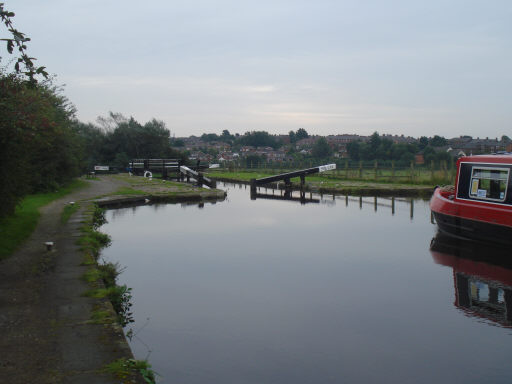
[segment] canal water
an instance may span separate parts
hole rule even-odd
[[[442,238],[431,244],[437,228],[431,223],[428,200],[308,195],[314,202],[276,200],[280,192],[274,191],[273,199],[258,198],[251,201],[248,187],[223,184],[228,193],[226,201],[214,203],[154,205],[108,210],[108,223],[100,229],[112,236],[112,245],[103,252],[103,259],[120,263],[125,269],[118,281],[132,288],[135,323],[128,326],[135,333],[130,343],[137,359],[148,358],[162,383],[198,384],[327,383],[510,383],[512,379],[512,347],[511,316],[506,307],[512,303],[507,278],[512,281],[509,268],[475,260],[475,249],[472,245],[444,243]]]

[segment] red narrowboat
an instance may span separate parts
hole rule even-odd
[[[512,164],[512,154],[498,154],[494,155],[483,155],[463,157],[457,161],[457,174],[454,188],[436,188],[430,203],[430,207],[439,228],[442,232],[458,237],[503,244],[512,244],[512,182],[511,178]]]

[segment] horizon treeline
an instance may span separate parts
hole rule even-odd
[[[378,132],[374,132],[367,141],[363,140],[357,140],[347,143],[346,147],[350,160],[357,161],[394,161],[402,165],[409,165],[417,153],[423,153],[425,161],[428,165],[433,161],[438,164],[443,161],[450,161],[451,157],[448,153],[438,150],[439,147],[445,146],[448,142],[446,138],[436,135],[430,137],[422,136],[414,143],[395,143],[385,135],[381,136]],[[317,136],[311,147],[310,153],[306,154],[299,152],[295,145],[300,140],[311,137],[304,128],[299,128],[298,131],[289,131],[287,144],[281,139],[282,135],[272,135],[265,131],[255,131],[247,132],[243,135],[237,134],[232,134],[227,130],[223,130],[222,134],[204,133],[200,137],[205,143],[222,142],[230,145],[234,148],[240,148],[241,146],[268,147],[275,149],[284,148],[287,155],[295,160],[305,159],[320,160],[325,160],[333,156],[334,150],[328,143],[325,136]],[[248,162],[260,163],[266,160],[263,156],[251,154]],[[173,145],[178,148],[184,147],[183,139],[172,139]],[[216,156],[219,151],[212,148],[203,147],[201,150]]]
[[[39,82],[34,82],[21,75],[0,70],[0,148],[0,176],[2,180],[0,184],[0,218],[13,214],[17,206],[27,194],[52,191],[56,190],[74,178],[92,170],[94,165],[108,165],[124,169],[131,158],[158,157],[166,157],[186,159],[185,155],[172,148],[170,142],[170,133],[163,122],[155,119],[142,124],[131,117],[127,118],[120,114],[110,112],[109,116],[98,118],[98,124],[84,123],[77,120],[75,108],[62,93],[62,89],[54,85],[54,80],[50,78]]]

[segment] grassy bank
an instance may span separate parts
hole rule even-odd
[[[188,201],[219,200],[224,199],[225,195],[224,191],[216,189],[207,189],[198,187],[192,184],[158,179],[151,179],[138,176],[131,176],[121,174],[110,176],[122,184],[115,192],[105,195],[99,196],[97,202],[102,207],[107,207],[136,205],[150,201],[153,203],[168,203]]]
[[[317,183],[321,182],[326,183],[353,182],[366,183],[392,184],[412,186],[431,186],[449,184],[453,184],[454,180],[454,175],[452,171],[433,171],[426,169],[416,169],[411,177],[410,171],[386,169],[363,169],[359,170],[355,169],[340,169],[319,174],[307,176],[307,181]],[[277,174],[295,171],[295,169],[263,169],[244,169],[230,170],[226,169],[216,170],[210,170],[206,173],[209,177],[227,180],[248,181],[253,178],[259,178]]]
[[[325,181],[325,179],[391,184],[422,185],[430,186],[430,185],[453,184],[456,168],[451,164],[443,164],[437,168],[425,166],[415,166],[412,163],[410,167],[381,164],[376,162],[372,164],[364,163],[355,164],[346,162],[345,164],[338,164],[336,170],[326,172],[321,174],[321,181]],[[315,164],[311,163],[298,167],[288,167],[284,164],[269,165],[264,167],[245,167],[232,164],[225,168],[214,169],[210,169],[206,172],[212,177],[218,174],[228,177],[233,174],[241,174],[243,178],[245,174],[256,174],[264,176],[284,173],[306,168],[310,168]]]
[[[83,296],[96,299],[96,303],[93,308],[90,319],[88,323],[102,325],[106,327],[118,325],[123,328],[134,322],[131,310],[131,289],[124,285],[118,285],[117,279],[123,268],[117,263],[103,261],[100,263],[101,250],[110,245],[111,240],[108,235],[99,231],[100,227],[106,223],[105,210],[94,204],[87,207],[85,211],[85,218],[81,236],[78,241],[83,253],[83,260],[82,265],[87,268],[81,278],[89,284],[90,289],[84,292]],[[112,374],[123,382],[139,382],[136,377],[141,377],[146,383],[155,384],[155,374],[146,360],[135,360],[131,356],[118,359],[103,367],[103,371]],[[134,330],[130,329],[126,333],[126,337],[131,338]]]
[[[435,184],[423,183],[386,182],[381,180],[361,179],[347,179],[340,177],[334,172],[325,172],[327,173],[306,176],[306,190],[324,193],[366,195],[387,195],[408,196],[429,197]],[[271,173],[269,172],[241,170],[236,172],[217,171],[209,172],[208,176],[221,181],[243,182],[247,183],[252,179],[266,177],[283,171],[281,170],[275,170]],[[296,178],[290,180],[295,187],[299,187],[300,179]],[[436,184],[446,184],[440,182]]]
[[[75,190],[86,187],[88,183],[82,180],[77,180],[64,187],[54,192],[30,195],[25,197],[15,211],[14,215],[0,220],[0,260],[5,258],[14,252],[14,250],[24,242],[28,238],[35,228],[40,216],[39,209],[47,204],[68,194]]]

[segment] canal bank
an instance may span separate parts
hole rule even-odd
[[[118,203],[131,199],[133,204],[160,200],[175,201],[186,198],[200,200],[225,196],[222,191],[202,189],[182,184],[135,178],[109,176],[89,180],[90,186],[59,199],[42,208],[39,223],[29,239],[9,257],[0,263],[0,351],[0,383],[119,383],[120,379],[104,370],[107,365],[121,359],[129,359],[133,357],[120,326],[112,322],[92,321],[92,312],[106,300],[84,296],[85,292],[92,287],[82,276],[92,267],[83,265],[84,253],[77,241],[83,236],[83,227],[90,224],[90,211],[97,197],[103,202]],[[61,213],[71,200],[80,206],[64,224],[61,218]],[[121,382],[144,382],[141,377],[128,375]],[[53,247],[48,251],[45,242],[53,242]]]
[[[308,192],[314,192],[323,194],[346,195],[369,196],[390,196],[430,198],[434,190],[434,186],[424,185],[398,184],[358,181],[346,181],[342,180],[330,181],[308,181],[307,177],[304,190]],[[231,177],[218,177],[213,173],[208,176],[217,181],[250,185],[250,181],[243,177],[240,177],[235,174]],[[284,183],[270,183],[269,187],[278,189],[279,188],[284,189]],[[292,189],[296,190],[300,190],[300,182],[291,182]],[[257,188],[263,188],[266,186],[261,186]]]

